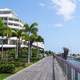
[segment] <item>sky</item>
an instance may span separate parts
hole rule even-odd
[[[32,24],[30,23],[36,22],[38,23],[39,33],[41,35],[44,37],[45,45],[45,49],[47,50],[51,50],[55,52],[61,52],[63,47],[65,47],[69,48],[71,53],[79,53],[80,51],[80,0],[1,0],[0,3],[0,8],[9,8],[13,10],[14,10],[17,15],[21,19],[27,23]]]

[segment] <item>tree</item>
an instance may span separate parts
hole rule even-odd
[[[32,46],[35,46],[32,44],[36,41],[37,35],[36,34],[32,34],[30,37],[30,47],[31,51],[30,49],[31,53],[30,55],[32,58]]]
[[[37,35],[37,37],[35,41],[36,41],[37,45],[37,56],[38,58],[39,51],[38,42],[40,42],[44,43],[44,39],[41,37],[43,36]]]
[[[2,37],[1,41],[2,45],[1,43],[2,47],[2,51],[1,58],[3,59],[4,56],[3,51],[3,42],[4,34],[5,26],[2,20],[0,18],[0,36]]]
[[[16,36],[17,37],[16,44],[16,52],[15,57],[17,60],[20,52],[21,43],[21,39],[23,31],[23,30],[14,29],[13,36]]]
[[[4,34],[6,37],[9,45],[9,39],[12,35],[12,29],[10,27],[6,26],[5,25],[5,30]]]
[[[28,34],[29,38],[28,36],[29,40],[28,38],[28,63],[30,63],[30,59],[31,51],[31,44],[33,41],[32,42],[31,37],[33,34],[36,35],[38,31],[38,29],[39,28],[35,27],[39,25],[37,23],[33,23],[30,25],[26,24],[24,25],[26,34]]]
[[[6,36],[6,40],[7,38],[6,43],[6,44],[10,44],[10,38],[12,35],[12,29],[9,27],[5,25],[4,32],[4,36]],[[7,62],[8,57],[7,59],[6,56],[7,58],[9,54],[7,55],[6,53],[5,58]]]

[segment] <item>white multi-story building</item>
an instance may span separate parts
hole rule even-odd
[[[3,21],[6,26],[14,29],[23,29],[24,23],[20,20],[22,19],[20,19],[16,16],[15,12],[10,9],[6,8],[2,9],[0,9],[0,17]],[[14,37],[11,37],[8,42],[6,38],[4,38],[4,43],[3,47],[6,48],[11,48],[16,47],[16,39],[18,38]],[[21,46],[23,47],[26,47],[25,42],[23,39],[22,44]],[[42,48],[45,46],[41,43],[38,43],[38,46]],[[1,44],[1,40],[2,38],[0,36],[0,48],[2,45]],[[37,43],[32,44],[36,46],[37,46]]]
[[[23,29],[24,23],[16,16],[15,12],[10,9],[6,8],[2,9],[0,9],[0,17],[3,21],[3,23],[7,26],[5,27],[9,27],[15,29]],[[8,48],[15,47],[16,45],[16,39],[18,38],[14,37],[11,37],[8,42],[7,40],[4,36],[3,41],[3,45],[4,43],[3,47]],[[2,38],[0,36],[0,45],[2,42]],[[1,44],[0,47],[2,46]]]
[[[22,29],[24,24],[23,23],[16,15],[15,12],[10,9],[4,8],[6,9],[0,9],[0,18],[3,20],[4,24],[11,28]]]

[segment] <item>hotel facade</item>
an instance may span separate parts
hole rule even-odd
[[[6,26],[11,28],[14,29],[23,29],[24,27],[24,22],[18,17],[16,15],[14,11],[10,9],[6,8],[2,9],[0,9],[0,17],[3,21],[3,22]],[[12,48],[16,47],[16,43],[17,37],[10,37],[8,41],[7,42],[6,35],[3,39],[0,35],[0,47],[2,47],[2,38],[3,40],[3,48]],[[37,42],[33,43],[33,46],[38,46],[40,48],[44,48],[44,44],[41,42]],[[21,40],[21,47],[27,47],[27,42],[25,40]]]

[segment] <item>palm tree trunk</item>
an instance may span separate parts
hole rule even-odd
[[[20,50],[21,44],[20,39],[19,37],[18,46],[18,56],[20,56]]]
[[[30,54],[31,52],[30,56],[32,59],[32,47],[30,47]]]
[[[39,50],[38,45],[38,41],[37,43],[37,57],[38,59]]]
[[[28,63],[30,63],[30,56],[31,50],[30,45],[30,41],[28,41]]]
[[[3,50],[3,36],[2,38],[2,57],[1,55],[2,61],[4,57]]]
[[[17,40],[16,48],[15,59],[18,59],[18,38]]]

